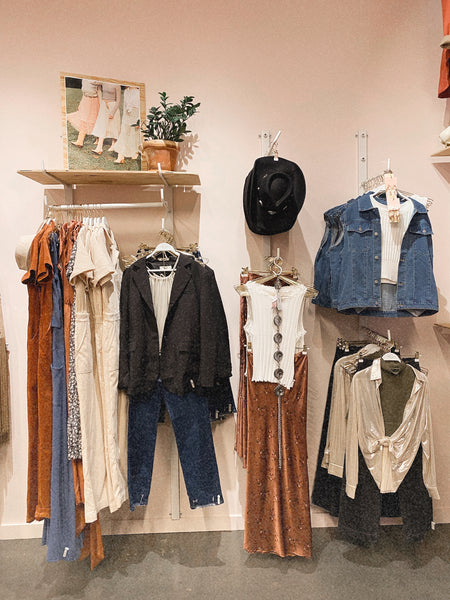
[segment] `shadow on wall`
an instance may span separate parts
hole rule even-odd
[[[194,157],[195,151],[198,147],[199,138],[198,134],[189,134],[184,137],[184,141],[180,145],[180,150],[177,161],[177,169],[185,167],[192,159]]]

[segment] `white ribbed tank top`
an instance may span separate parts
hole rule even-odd
[[[381,282],[384,283],[396,284],[398,279],[398,272],[402,242],[411,220],[414,210],[413,202],[409,199],[400,204],[400,219],[398,223],[392,223],[389,219],[389,212],[387,206],[372,197],[372,205],[379,210],[381,225]]]
[[[279,382],[274,376],[274,372],[278,365],[273,356],[277,348],[273,338],[277,330],[273,320],[275,313],[273,306],[276,296],[275,287],[262,285],[250,280],[246,285],[249,293],[248,300],[247,322],[244,327],[248,343],[251,343],[253,354],[253,381]],[[280,382],[286,388],[291,388],[294,382],[294,355],[303,348],[305,331],[303,325],[303,311],[306,286],[300,284],[280,287],[281,308],[280,315],[282,319],[280,330],[282,337],[280,349],[283,354],[280,366],[283,371],[283,376]]]

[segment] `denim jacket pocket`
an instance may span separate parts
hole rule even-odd
[[[423,217],[412,222],[408,230],[408,234],[411,236],[410,245],[414,252],[429,253],[431,248],[433,231],[432,230],[431,225],[428,219]]]
[[[341,268],[340,273],[340,281],[339,306],[345,305],[348,306],[352,305],[365,306],[369,299],[373,296],[374,274],[374,228],[372,223],[362,219],[353,221],[346,226],[345,246],[343,251]]]
[[[373,252],[373,227],[372,223],[364,220],[360,220],[358,221],[354,221],[347,225],[347,231],[348,251],[357,253],[362,252]]]

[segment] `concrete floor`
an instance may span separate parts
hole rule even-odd
[[[436,525],[436,530],[429,533],[421,544],[410,546],[403,540],[400,526],[383,527],[377,547],[363,549],[341,540],[336,529],[313,529],[313,559],[292,558],[282,559],[273,555],[249,555],[242,549],[243,532],[224,532],[104,536],[105,560],[91,573],[88,561],[73,563],[46,563],[46,549],[36,540],[0,541],[0,600],[67,600],[71,599],[108,600],[163,600],[170,599],[220,600],[225,599],[276,600],[391,600],[448,600],[450,596],[450,529],[449,525]]]

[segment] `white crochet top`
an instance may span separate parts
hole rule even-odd
[[[278,365],[273,356],[278,347],[273,339],[277,329],[273,321],[275,314],[273,304],[276,300],[277,292],[274,287],[260,284],[250,280],[246,285],[249,294],[248,299],[248,314],[247,321],[244,327],[247,339],[247,343],[251,343],[253,355],[253,381],[278,382],[273,373]],[[305,331],[303,324],[303,312],[305,293],[307,289],[303,284],[282,286],[278,292],[281,299],[280,315],[282,320],[279,330],[282,335],[282,340],[279,348],[283,354],[279,367],[284,371],[280,383],[287,388],[291,388],[294,382],[294,354],[303,349]]]

